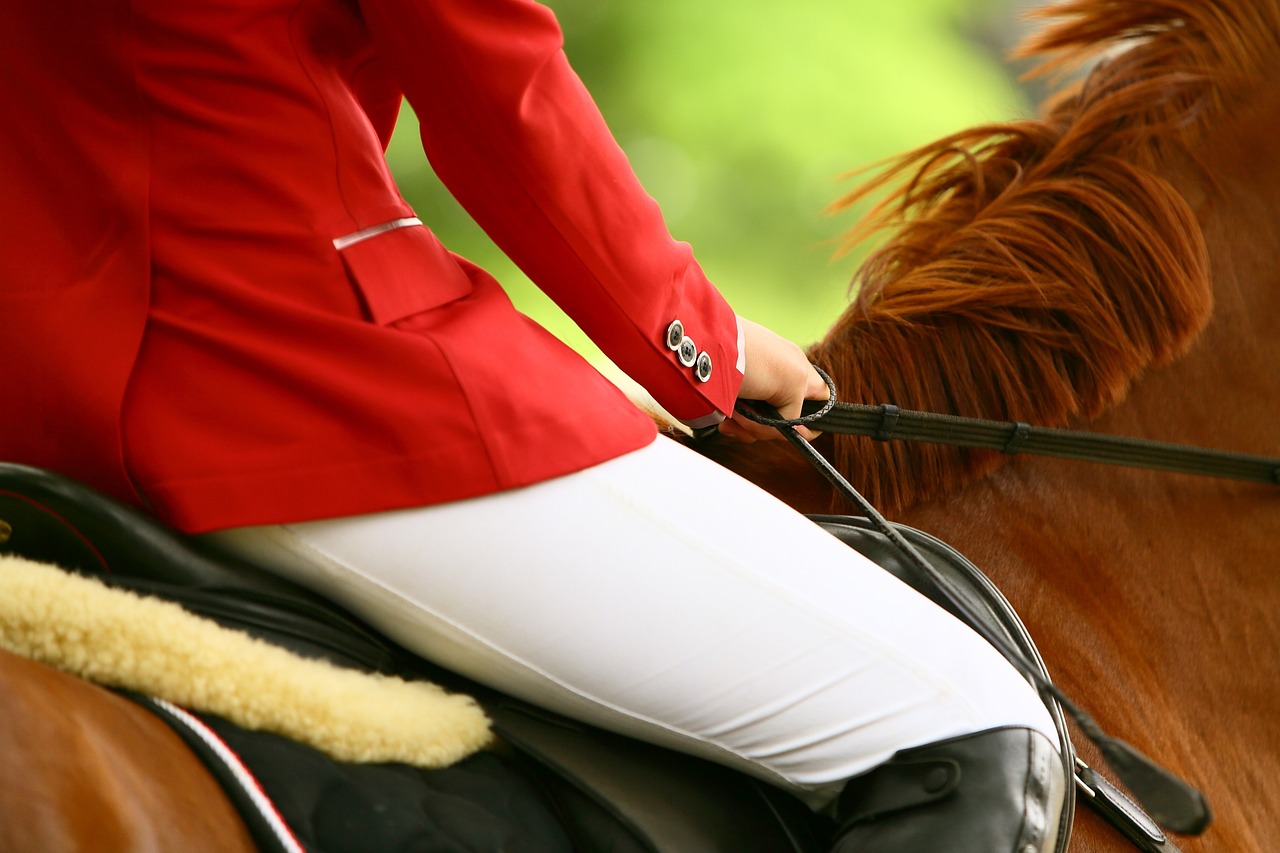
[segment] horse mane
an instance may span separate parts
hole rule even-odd
[[[1086,78],[1048,101],[1038,117],[965,130],[908,153],[836,204],[837,210],[892,189],[850,233],[847,245],[892,232],[855,273],[856,300],[810,355],[834,377],[844,400],[1057,426],[1091,419],[1123,399],[1135,377],[1184,353],[1207,322],[1212,306],[1207,251],[1195,213],[1159,169],[1189,166],[1211,184],[1198,162],[1198,143],[1233,104],[1243,101],[1258,70],[1279,57],[1280,11],[1273,0],[1071,0],[1038,13],[1054,21],[1018,51],[1041,60],[1039,73],[1055,72],[1102,57]],[[887,513],[940,497],[958,484],[991,472],[1004,457],[993,452],[835,435],[834,460]]]

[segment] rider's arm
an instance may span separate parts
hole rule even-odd
[[[741,383],[739,328],[734,312],[707,279],[687,245],[671,238],[656,203],[644,192],[588,93],[565,59],[559,27],[548,8],[525,0],[360,0],[368,28],[420,121],[424,148],[436,172],[459,201],[512,260],[569,314],[614,362],[648,390],[665,409],[685,421],[705,423],[731,411]],[[667,342],[668,330],[677,319],[696,348],[695,359],[704,352],[712,367],[704,382]]]

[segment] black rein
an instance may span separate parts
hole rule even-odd
[[[1280,484],[1280,459],[1130,437],[1035,426],[1023,422],[997,421],[902,409],[892,404],[874,405],[813,401],[805,403],[806,416],[827,408],[826,412],[804,424],[814,429],[837,434],[869,436],[877,440],[904,440],[993,450],[1011,454],[1030,454],[1270,484]]]

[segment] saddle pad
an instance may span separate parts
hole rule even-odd
[[[572,853],[577,849],[548,808],[535,783],[508,760],[491,753],[478,753],[446,769],[424,770],[404,764],[357,764],[335,761],[316,750],[271,733],[248,731],[211,714],[192,714],[163,701],[128,693],[124,694],[161,718],[186,742],[225,789],[262,853],[416,853],[427,849],[457,853]]]
[[[218,714],[251,729],[276,731],[347,761],[401,761],[423,767],[444,767],[487,745],[492,740],[487,718],[470,697],[449,693],[428,682],[364,672],[303,656],[192,614],[174,602],[105,585],[97,579],[68,572],[57,567],[0,553],[0,648],[98,683],[161,697],[176,704]]]

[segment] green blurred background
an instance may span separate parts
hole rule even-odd
[[[1017,85],[1017,71],[1002,60],[1020,33],[1019,0],[786,0],[550,0],[566,34],[566,53],[592,93],[647,189],[662,205],[673,235],[692,244],[703,267],[737,311],[803,344],[819,338],[845,304],[858,253],[833,260],[836,237],[853,223],[853,213],[830,217],[824,209],[853,185],[846,173],[966,126],[1027,113],[1033,96]],[[388,155],[406,198],[448,247],[494,272],[520,307],[618,379],[599,351],[486,238],[436,180],[420,149],[415,119],[406,107]]]

